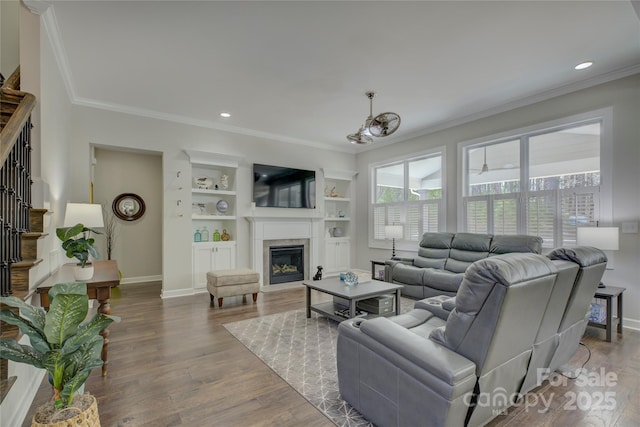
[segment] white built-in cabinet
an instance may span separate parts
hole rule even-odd
[[[353,230],[352,217],[354,208],[351,197],[354,192],[354,182],[355,172],[324,169],[323,214],[324,260],[324,273],[329,274],[343,272],[351,269],[351,243]]]
[[[191,229],[193,280],[193,286],[194,290],[206,289],[206,275],[207,271],[236,268],[237,207],[236,178],[239,159],[235,157],[213,153],[189,150],[185,150],[190,159],[191,167]]]
[[[206,289],[207,280],[206,273],[213,270],[227,269],[234,268],[236,255],[236,242],[202,242],[193,244],[193,257],[194,289],[199,290]]]

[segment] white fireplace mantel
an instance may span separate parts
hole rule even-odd
[[[264,241],[302,239],[309,239],[309,253],[310,266],[319,265],[319,257],[320,253],[319,246],[319,233],[321,218],[311,217],[298,217],[248,216],[244,218],[250,222],[251,260],[251,268],[255,271],[260,273],[261,277],[261,287],[265,284],[263,276],[264,267],[263,254]],[[309,279],[311,268],[307,268],[305,275],[305,279]]]

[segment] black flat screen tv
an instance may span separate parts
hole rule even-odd
[[[253,190],[253,201],[257,207],[299,208],[314,209],[316,198],[315,171],[270,165],[258,164],[253,164],[253,173],[254,177]]]

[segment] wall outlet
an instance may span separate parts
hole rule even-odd
[[[627,234],[637,234],[638,232],[638,222],[623,222],[622,225],[621,229],[622,233]]]

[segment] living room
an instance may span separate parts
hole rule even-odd
[[[81,71],[70,73],[69,64],[59,57],[64,47],[51,31],[55,28],[64,33],[66,27],[51,14],[58,4],[35,15],[25,7],[20,8],[20,40],[19,53],[23,90],[36,94],[39,101],[39,111],[34,120],[34,169],[40,171],[36,185],[40,190],[40,203],[52,212],[48,218],[51,235],[40,243],[45,254],[59,252],[59,246],[51,230],[62,223],[66,202],[89,202],[89,185],[94,179],[96,150],[161,158],[155,172],[159,178],[160,195],[144,201],[154,208],[147,211],[148,218],[157,217],[161,225],[150,231],[128,227],[116,257],[123,273],[123,281],[128,287],[153,279],[162,279],[160,299],[191,298],[194,293],[192,271],[193,224],[191,220],[191,162],[187,150],[232,156],[240,159],[236,173],[237,217],[233,238],[237,243],[236,266],[252,267],[251,222],[243,218],[262,217],[320,219],[324,214],[317,209],[289,211],[251,206],[252,168],[254,163],[287,166],[316,171],[318,197],[322,198],[324,169],[353,172],[350,265],[367,271],[371,260],[385,260],[391,256],[391,242],[383,239],[371,241],[371,218],[372,168],[385,163],[413,158],[419,155],[442,153],[444,219],[441,224],[442,230],[456,230],[462,227],[461,219],[463,175],[460,171],[464,146],[480,142],[495,140],[533,128],[580,121],[592,114],[608,114],[611,125],[609,141],[603,134],[601,158],[604,164],[602,174],[610,178],[607,203],[602,204],[601,225],[621,227],[623,223],[637,223],[640,210],[640,154],[639,150],[640,68],[637,62],[602,75],[553,88],[469,114],[460,111],[432,126],[423,135],[407,136],[392,145],[382,137],[366,148],[353,148],[345,139],[346,134],[355,131],[367,115],[369,106],[364,90],[377,90],[372,108],[396,111],[397,106],[385,99],[393,90],[393,85],[382,87],[374,80],[368,88],[355,85],[351,97],[355,120],[337,145],[310,144],[297,138],[261,131],[239,131],[227,122],[221,122],[215,127],[202,120],[185,118],[172,113],[158,114],[139,108],[118,108],[106,101],[101,104],[92,102],[71,78]],[[640,276],[638,258],[640,239],[638,233],[621,233],[618,251],[610,255],[613,269],[605,273],[606,282],[625,287],[625,326],[631,329],[640,330],[640,289],[634,279]],[[126,250],[128,239],[142,241],[150,232],[158,237],[158,260],[140,261],[139,249]],[[37,269],[34,286],[66,260],[60,255],[45,259]],[[399,255],[412,256],[417,245],[417,241],[401,241],[397,243]],[[128,183],[122,184],[122,192],[134,192],[135,171],[127,171]],[[150,271],[137,271],[134,264],[157,265]],[[101,194],[96,193],[95,201],[101,201]],[[261,108],[269,104],[255,101]],[[97,192],[103,183],[95,182]],[[627,9],[634,13],[630,2]]]

